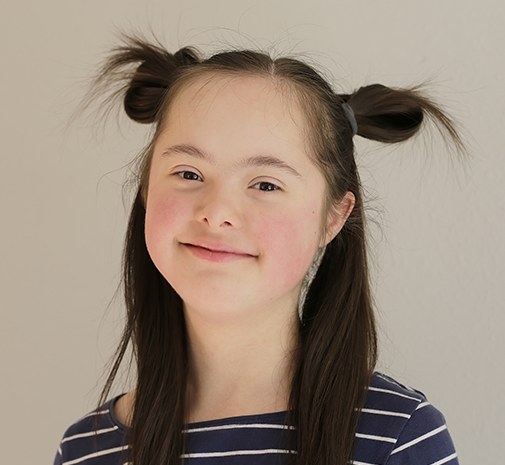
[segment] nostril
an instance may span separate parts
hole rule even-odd
[[[215,224],[218,226],[216,227],[220,227],[224,225],[228,226],[232,226],[232,224],[229,220],[217,221],[216,222],[209,220],[210,219],[206,216],[203,220],[205,222],[211,226],[212,226]]]
[[[212,225],[217,226],[224,224],[229,225],[235,225],[237,220],[243,213],[243,206],[235,190],[216,186],[203,192],[195,211],[196,215],[200,217],[200,221],[204,221]]]

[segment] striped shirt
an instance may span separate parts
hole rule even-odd
[[[353,465],[458,465],[457,456],[443,414],[430,404],[421,392],[405,386],[385,375],[376,372],[373,376],[364,408],[361,413],[357,430],[353,461]],[[294,426],[284,426],[285,412],[280,412],[241,416],[184,424],[183,433],[188,435],[186,450],[183,456],[183,463],[189,465],[267,465],[280,464],[284,455],[297,452],[287,444],[294,444],[288,434],[293,434]],[[114,403],[120,396],[108,400],[97,412],[92,412],[75,422],[65,431],[54,460],[54,465],[127,465],[124,461],[126,426],[119,422],[113,411]],[[96,435],[92,425],[95,415],[99,415],[99,427]]]

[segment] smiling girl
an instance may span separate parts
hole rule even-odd
[[[459,148],[463,146],[449,118],[417,89],[393,89],[377,84],[366,86],[349,95],[336,94],[315,70],[294,58],[273,58],[263,53],[244,50],[228,51],[203,60],[194,49],[186,47],[173,54],[141,39],[131,38],[112,53],[97,77],[97,86],[124,82],[120,90],[128,116],[135,121],[155,125],[153,138],[141,155],[138,166],[138,188],[128,225],[123,264],[127,322],[109,377],[96,409],[72,424],[65,433],[54,464],[133,465],[192,464],[293,464],[302,465],[387,464],[457,464],[456,454],[442,414],[420,393],[376,371],[377,343],[368,273],[362,193],[354,156],[353,138],[357,135],[382,142],[400,142],[414,136],[430,116]],[[134,348],[137,376],[135,390],[109,399],[110,388],[129,343]]]

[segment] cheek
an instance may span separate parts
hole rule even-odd
[[[292,286],[297,284],[304,276],[311,263],[318,246],[319,232],[319,217],[316,208],[307,208],[303,210],[297,209],[293,212],[285,211],[262,221],[257,232],[257,236],[262,247],[265,259],[268,264],[266,268],[272,281],[282,286]]]
[[[145,235],[146,245],[152,260],[161,272],[163,257],[167,257],[168,250],[172,244],[175,232],[178,230],[178,226],[183,222],[185,213],[187,216],[187,208],[184,208],[182,203],[172,197],[169,202],[165,199],[159,199],[154,196],[148,197],[145,221]]]

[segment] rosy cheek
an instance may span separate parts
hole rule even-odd
[[[311,262],[318,245],[318,219],[313,208],[306,211],[289,211],[263,218],[256,232],[258,239],[258,243],[262,245],[265,256],[265,260],[269,262],[267,269],[271,276],[272,281],[282,286],[293,286],[304,276]],[[313,216],[313,221],[307,220]]]
[[[186,209],[184,208],[183,204],[172,197],[169,201],[165,198],[156,198],[156,196],[148,196],[145,224],[145,230],[146,244],[152,259],[156,263],[165,253],[168,248],[172,243],[178,226],[183,220]]]

